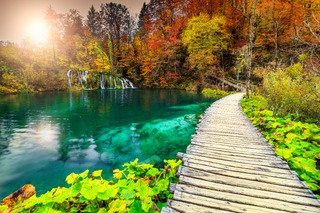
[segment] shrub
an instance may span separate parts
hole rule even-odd
[[[113,171],[113,179],[108,181],[102,178],[102,170],[95,171],[88,177],[89,169],[80,174],[70,174],[66,179],[67,183],[72,185],[68,188],[61,187],[55,188],[39,197],[33,196],[23,202],[19,202],[15,204],[12,212],[74,212],[97,212],[101,213],[126,212],[142,212],[159,212],[166,204],[166,199],[171,196],[169,193],[168,188],[170,181],[178,181],[174,178],[176,171],[176,167],[180,165],[182,161],[170,160],[164,160],[168,164],[162,169],[155,168],[150,164],[138,164],[138,158],[134,161],[123,165],[124,170],[117,169]],[[0,211],[9,208],[6,206],[0,206]]]

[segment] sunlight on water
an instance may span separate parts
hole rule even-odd
[[[113,169],[120,168],[126,162],[134,160],[138,157],[141,163],[151,163],[161,167],[164,159],[173,159],[178,151],[184,152],[186,148],[190,143],[190,137],[195,131],[196,120],[195,115],[204,111],[213,101],[200,95],[179,90],[143,89],[128,89],[124,90],[110,90],[71,92],[0,96],[0,199],[13,192],[28,183],[32,184],[36,187],[38,195],[54,187],[66,186],[65,179],[71,172],[80,173],[87,169],[94,170],[103,169],[103,174],[106,178],[111,177]]]

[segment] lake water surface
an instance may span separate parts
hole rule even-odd
[[[122,167],[123,163],[139,158],[139,162],[152,163],[160,167],[164,159],[174,159],[177,152],[185,152],[186,148],[190,143],[190,137],[195,131],[196,120],[195,115],[204,111],[214,100],[206,98],[202,95],[180,90],[150,89],[127,89],[123,90],[101,90],[74,92],[60,92],[36,94],[4,95],[0,96],[0,200],[29,182],[36,187],[38,195],[43,193],[54,187],[67,186],[65,182],[66,176],[73,172],[80,173],[88,169],[92,171],[102,169],[105,178],[112,177],[112,170]]]

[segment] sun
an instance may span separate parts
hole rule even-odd
[[[34,41],[38,43],[42,43],[48,40],[48,35],[46,27],[44,23],[42,22],[37,22],[35,23],[30,24],[29,29],[29,35]]]

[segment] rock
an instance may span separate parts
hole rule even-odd
[[[7,205],[9,208],[15,206],[13,205],[19,201],[23,201],[26,200],[36,194],[36,190],[34,186],[30,184],[26,184],[21,188],[16,191],[3,199],[2,198],[1,205]]]

